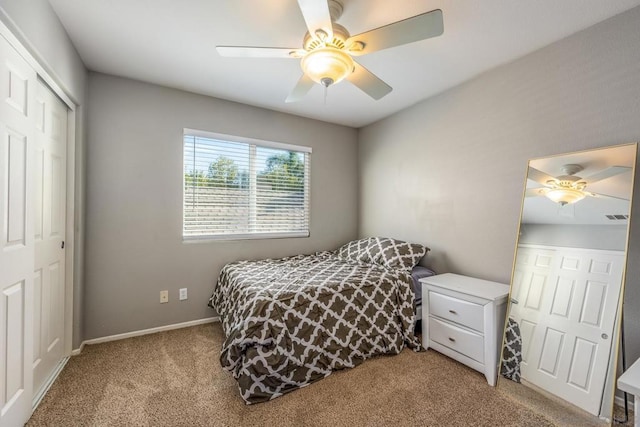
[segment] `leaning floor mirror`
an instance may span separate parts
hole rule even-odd
[[[631,200],[636,160],[637,144],[629,144],[538,159],[529,162],[513,271],[507,320],[503,344],[499,386],[523,398],[534,399],[538,396],[557,401],[596,421],[609,422],[612,418],[615,379],[629,231]]]

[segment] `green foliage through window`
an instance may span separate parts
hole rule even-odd
[[[283,191],[302,192],[304,189],[304,162],[297,153],[291,151],[285,154],[277,154],[273,155],[266,160],[266,169],[258,174],[258,184],[269,186],[275,191]]]

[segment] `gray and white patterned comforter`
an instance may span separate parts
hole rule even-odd
[[[332,252],[321,252],[314,255],[303,255],[274,260],[244,261],[227,264],[221,272],[209,305],[219,313],[226,338],[220,357],[221,367],[231,372],[237,381],[242,398],[249,404],[266,401],[330,375],[332,371],[356,366],[366,359],[380,354],[397,354],[406,346],[418,350],[420,342],[413,333],[414,317],[414,294],[409,273],[403,270],[390,270],[378,265],[344,260]]]

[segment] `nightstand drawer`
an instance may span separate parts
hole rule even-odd
[[[434,292],[429,292],[429,310],[430,314],[449,320],[478,331],[484,333],[484,311],[483,306],[478,304],[451,297]]]
[[[484,363],[484,337],[475,333],[455,326],[432,317],[429,317],[429,338],[433,341],[452,349],[480,363]]]

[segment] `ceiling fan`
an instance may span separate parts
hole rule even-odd
[[[285,102],[296,102],[303,98],[316,82],[326,88],[345,79],[376,100],[380,99],[392,91],[391,87],[364,67],[355,61],[353,57],[363,55],[384,49],[438,36],[443,33],[442,10],[435,10],[399,21],[353,36],[342,26],[334,22],[342,15],[343,5],[340,0],[297,0],[308,29],[303,39],[302,48],[253,47],[241,46],[216,46],[218,53],[226,57],[265,58],[287,58],[300,59],[303,74]]]
[[[586,191],[587,186],[596,182],[630,171],[631,167],[613,166],[584,178],[575,175],[584,169],[581,165],[575,164],[568,164],[561,167],[562,175],[557,177],[553,177],[543,172],[532,167],[529,167],[528,178],[538,183],[543,185],[543,187],[526,189],[525,197],[541,196],[545,196],[551,200],[558,203],[563,206],[569,204],[575,203],[587,197],[608,198],[623,200],[628,200],[628,199]]]

